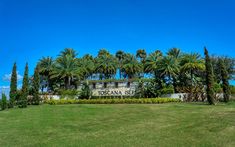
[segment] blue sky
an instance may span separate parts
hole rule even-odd
[[[9,86],[9,82],[6,80],[11,72],[13,63],[16,61],[18,66],[19,75],[23,75],[25,63],[29,62],[30,74],[32,74],[36,63],[42,56],[51,56],[56,57],[61,50],[67,47],[73,48],[77,50],[80,56],[89,53],[96,56],[98,49],[105,48],[114,53],[120,49],[133,53],[140,48],[144,48],[149,53],[157,49],[165,51],[172,47],[177,47],[181,49],[185,52],[196,52],[203,53],[203,47],[206,46],[211,54],[224,55],[235,57],[234,48],[235,50],[235,2],[232,0],[216,0],[161,0],[0,0],[0,82],[0,86]]]

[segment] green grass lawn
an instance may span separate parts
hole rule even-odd
[[[87,104],[79,105],[49,105],[31,106],[26,109],[13,109],[4,111],[0,111],[0,146],[76,146],[110,146],[114,147],[127,146],[162,146],[212,146],[228,146],[235,147],[235,102],[228,104],[219,104],[215,106],[211,106],[195,103],[179,103],[157,104],[135,104],[91,105]]]

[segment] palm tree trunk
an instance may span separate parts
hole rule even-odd
[[[168,74],[169,81],[171,81],[171,76],[172,75]]]
[[[175,91],[173,92],[178,93],[177,89],[176,88],[177,84],[176,86],[176,79],[173,75],[173,85],[172,83],[174,90]]]
[[[191,86],[193,86],[193,70],[191,68]]]
[[[65,88],[68,89],[69,89],[71,83],[71,79],[72,78],[69,77],[65,78]]]
[[[48,87],[47,85],[48,88],[47,91],[50,90],[52,90],[52,83],[49,76],[47,76]]]
[[[68,77],[68,90],[71,84],[71,77]]]

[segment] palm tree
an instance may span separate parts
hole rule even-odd
[[[79,66],[82,77],[80,78],[84,79],[87,79],[88,77],[92,77],[92,75],[95,69],[95,65],[93,59],[94,58],[90,55],[86,55],[84,56],[80,59],[78,59],[78,66]]]
[[[51,86],[52,83],[50,79],[50,75],[53,69],[54,62],[53,58],[48,56],[49,57],[44,57],[41,59],[40,59],[38,64],[39,66],[39,75],[40,73],[41,77],[45,77],[47,82],[47,85],[49,89],[52,88],[52,84]]]
[[[51,74],[51,78],[59,78],[64,80],[66,90],[67,89],[69,89],[71,85],[71,81],[75,79],[73,78],[79,78],[80,72],[78,66],[77,59],[72,56],[71,54],[67,54],[67,55],[57,58],[57,59],[54,65],[53,70]]]
[[[117,61],[115,57],[114,57],[110,54],[103,54],[97,57],[95,62],[96,66],[96,70],[95,71],[100,74],[100,78],[101,80],[104,76],[105,79],[111,78],[114,75],[116,74],[117,66]]]
[[[75,50],[71,48],[65,48],[62,52],[61,50],[60,57],[62,57],[68,55],[69,55],[73,58],[75,58],[77,55],[76,50]]]
[[[125,59],[124,57],[123,65],[122,69],[121,69],[124,74],[125,72],[125,76],[126,76],[130,79],[135,77],[135,76],[141,69],[141,64],[139,64],[138,60],[135,58],[136,57],[130,54],[126,54]]]
[[[122,72],[121,74],[122,63],[124,59],[125,55],[125,53],[121,50],[120,50],[116,52],[116,55],[115,55],[118,60],[119,64],[119,72],[120,78],[121,80]]]
[[[155,79],[154,83],[156,83],[158,88],[159,89],[163,87],[163,82],[164,78],[161,74],[160,69],[159,71],[160,66],[160,62],[162,58],[162,54],[161,51],[157,50],[156,51],[150,54],[146,60],[146,62],[144,66],[144,69],[145,73],[149,73],[152,74]]]
[[[176,65],[175,67],[178,71],[180,67],[179,65],[179,62],[181,57],[181,53],[180,49],[176,48],[171,48],[167,53],[167,55],[171,57],[171,58],[175,58],[172,60],[175,60]],[[176,89],[177,85],[177,82],[179,78],[179,74],[178,76],[179,73],[172,75],[172,80],[175,93],[176,92],[178,92],[177,87]]]
[[[98,53],[98,57],[100,57],[104,55],[106,56],[111,55],[106,49],[100,49]]]
[[[146,60],[147,54],[145,50],[144,49],[141,49],[137,50],[136,54],[136,58],[139,58],[142,65],[142,67],[141,71],[139,75],[139,77],[144,77],[144,65]]]
[[[88,54],[86,54],[81,58],[83,59],[90,60],[94,60],[92,55]]]
[[[180,62],[181,67],[181,71],[185,72],[189,72],[190,76],[191,83],[191,87],[193,84],[193,76],[194,72],[200,70],[198,71],[203,71],[205,70],[205,66],[204,61],[200,56],[198,53],[192,53],[190,54],[184,54]]]
[[[168,56],[172,56],[177,59],[179,58],[181,54],[180,49],[176,48],[171,48],[173,49],[170,49],[167,53]]]
[[[147,56],[147,54],[145,50],[143,49],[139,49],[138,51],[137,49],[136,55],[137,59],[138,57],[142,63],[144,63]]]
[[[161,59],[162,59],[162,55],[161,51],[158,50],[156,51],[155,52],[150,54],[148,58],[146,60],[144,67],[144,71],[147,73],[152,73],[155,77],[159,68],[159,64]]]
[[[172,56],[167,56],[163,57],[160,61],[159,66],[160,64],[159,69],[161,73],[161,75],[163,75],[167,76],[169,81],[171,81],[173,77],[176,77],[179,72],[179,65],[177,59]]]

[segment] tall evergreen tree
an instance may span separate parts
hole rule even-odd
[[[7,98],[5,94],[3,93],[2,93],[1,106],[2,111],[3,110],[7,109]]]
[[[26,63],[24,75],[23,79],[22,92],[20,98],[19,106],[20,108],[24,108],[27,107],[27,99],[29,92],[29,85],[28,70],[28,63]]]
[[[41,104],[40,103],[39,91],[40,87],[40,81],[39,70],[39,66],[37,65],[34,71],[33,82],[33,100],[32,104],[37,105]]]
[[[222,82],[223,92],[224,102],[228,102],[229,100],[230,94],[229,81],[228,83],[229,76],[225,66],[225,64],[221,58],[219,61],[219,63],[221,72],[221,76]]]
[[[10,95],[9,108],[10,108],[14,107],[16,95],[17,95],[17,68],[16,63],[14,63],[11,76],[10,91]]]
[[[206,74],[206,84],[207,88],[206,89],[207,95],[207,99],[210,105],[215,105],[214,92],[213,87],[214,83],[213,70],[210,58],[208,52],[208,51],[205,46],[204,50],[205,58]]]

